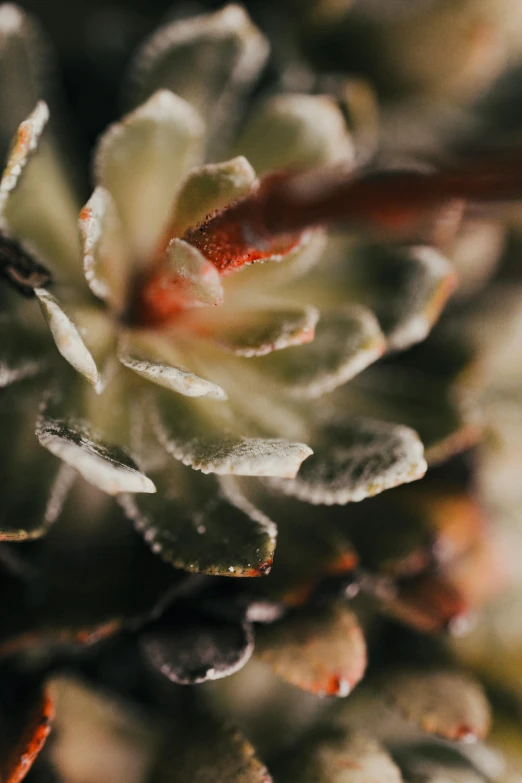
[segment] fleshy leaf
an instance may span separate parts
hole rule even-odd
[[[275,673],[292,684],[312,693],[323,695],[347,696],[361,679],[366,667],[366,645],[357,618],[351,610],[339,603],[328,606],[308,607],[300,609],[271,625],[260,627],[257,636],[256,654],[274,669]]]
[[[488,732],[491,720],[489,705],[483,690],[480,685],[468,676],[458,672],[441,670],[408,670],[391,672],[385,679],[385,692],[406,716],[418,723],[425,732],[438,735],[450,740],[470,740],[483,739]]]
[[[50,292],[42,288],[36,288],[35,292],[45,318],[48,323],[57,348],[61,354],[79,373],[83,374],[94,387],[98,385],[100,377],[95,361],[72,318],[68,315],[59,302]]]
[[[93,429],[90,423],[85,419],[68,416],[66,406],[57,394],[49,397],[38,418],[36,433],[41,445],[79,472],[85,479],[110,495],[122,492],[155,492],[154,483],[140,471],[132,458],[118,445],[105,442]]]
[[[153,550],[173,566],[193,572],[224,576],[256,576],[265,574],[270,568],[275,547],[276,529],[272,522],[244,497],[231,479],[218,480],[212,477],[204,477],[170,459],[163,469],[149,471],[158,492],[150,495],[123,495],[119,502]]]
[[[0,398],[0,473],[5,488],[0,509],[0,541],[25,541],[43,536],[57,517],[65,500],[70,482],[64,468],[50,455],[35,442],[34,429],[40,395],[38,384],[31,388],[26,381],[14,388],[2,391]],[[27,491],[26,477],[30,477],[30,492]]]
[[[204,130],[201,120],[193,107],[181,98],[166,90],[159,90],[145,103],[108,129],[100,139],[95,155],[95,172],[98,183],[110,192],[129,241],[130,249],[141,265],[150,260],[149,255],[158,249],[171,216],[177,187],[189,168],[197,162]]]
[[[208,421],[207,416],[213,412],[209,401],[203,408],[195,401],[181,408],[170,394],[158,393],[153,413],[153,423],[158,438],[167,451],[176,459],[204,473],[294,477],[302,462],[312,453],[310,448],[304,444],[279,438],[265,438],[237,435],[227,428],[220,431]],[[225,403],[216,403],[221,406]]]
[[[186,369],[182,365],[183,359],[178,353],[172,341],[168,340],[154,332],[148,332],[137,333],[135,331],[128,334],[126,338],[121,342],[118,354],[120,362],[126,367],[141,377],[160,386],[190,397],[207,397],[219,400],[225,400],[227,396],[223,388],[216,384]]]
[[[199,610],[194,606],[175,603],[154,625],[150,626],[141,634],[140,643],[144,656],[150,663],[171,681],[184,685],[192,685],[229,676],[243,667],[251,656],[254,646],[254,638],[251,626],[246,621],[218,618]]]
[[[365,308],[354,305],[335,311],[322,313],[316,331],[314,340],[308,345],[286,351],[281,355],[274,354],[260,359],[258,365],[259,369],[284,390],[300,398],[316,398],[344,384],[380,357],[385,349],[384,337],[373,314]]]
[[[180,236],[189,228],[197,225],[201,222],[212,212],[224,207],[249,193],[256,179],[255,171],[247,160],[242,155],[225,162],[206,165],[195,169],[188,174],[178,193],[172,227],[172,236]]]
[[[218,314],[216,319],[207,318],[203,321],[200,328],[196,324],[196,330],[205,335],[221,349],[236,355],[247,357],[261,356],[293,346],[298,346],[313,341],[316,325],[319,319],[319,312],[312,306],[274,306],[260,307],[249,310],[235,310],[225,315]]]
[[[26,776],[43,747],[51,730],[51,725],[54,715],[54,705],[48,692],[31,682],[23,680],[8,670],[4,675],[3,685],[0,694],[0,724],[2,731],[2,741],[0,747],[0,778],[3,783],[20,783]]]
[[[131,72],[131,83],[134,87],[135,101],[142,101],[159,88],[167,88],[192,103],[212,128],[212,133],[223,148],[223,128],[236,114],[238,101],[255,79],[263,65],[268,54],[268,43],[252,23],[244,9],[237,4],[230,4],[217,12],[171,23],[159,29],[145,44],[138,54]]]
[[[259,174],[282,169],[306,169],[331,164],[352,164],[354,155],[353,146],[341,111],[333,99],[327,96],[296,94],[287,94],[272,97],[254,112],[236,144],[236,150],[247,157]]]
[[[42,372],[46,365],[46,360],[42,356],[42,345],[38,335],[25,328],[21,323],[12,321],[7,317],[0,316],[0,389],[34,376]]]
[[[87,203],[80,212],[79,227],[82,246],[84,273],[92,292],[98,297],[106,301],[116,312],[121,314],[125,306],[128,278],[130,270],[130,259],[118,213],[110,193],[102,187],[97,187]]]
[[[4,223],[5,219],[4,214],[7,201],[11,193],[16,187],[24,169],[33,153],[37,150],[39,141],[49,118],[49,110],[46,102],[40,101],[30,115],[20,124],[11,149],[0,183],[0,214]],[[14,14],[19,10],[13,8]]]
[[[314,442],[314,453],[302,466],[297,477],[290,481],[271,479],[270,484],[284,493],[315,504],[343,504],[364,499],[396,486],[421,478],[426,470],[422,444],[414,431],[406,427],[360,417],[350,417],[343,413],[337,416],[332,415],[318,436],[318,442]]]
[[[152,554],[113,500],[81,479],[76,479],[62,511],[44,538],[18,547],[22,578],[7,578],[6,573],[1,573],[3,595],[7,598],[0,611],[0,655],[5,656],[26,650],[36,654],[65,646],[90,645],[121,630],[122,626],[133,626],[158,610],[167,592],[184,577]]]
[[[222,722],[208,713],[203,714],[193,709],[184,711],[183,720],[179,721],[168,737],[161,755],[150,779],[151,783],[196,783],[211,783],[211,781],[227,783],[273,783],[267,770],[258,758],[253,747],[240,731]]]
[[[180,239],[173,239],[170,243],[168,249],[168,272],[172,274],[175,283],[182,299],[193,300],[199,304],[210,306],[221,305],[223,301],[223,289],[219,274],[213,264],[206,259],[197,249]]]
[[[377,741],[360,733],[347,733],[343,731],[330,730],[307,737],[289,751],[282,762],[276,767],[277,779],[289,783],[366,783],[370,781],[379,781],[379,783],[402,783],[402,777],[398,768],[391,757]]]

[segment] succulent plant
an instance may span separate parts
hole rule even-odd
[[[267,240],[236,220],[224,243],[241,245],[238,257],[224,256],[223,238],[213,231],[283,171],[305,172],[332,165],[352,174],[370,157],[376,120],[368,90],[360,83],[349,133],[340,102],[329,96],[269,91],[252,106],[246,98],[268,55],[268,43],[239,6],[168,24],[146,41],[131,67],[126,93],[129,112],[102,135],[94,154],[94,192],[81,210],[60,147],[60,125],[45,129],[49,115],[36,54],[43,50],[34,22],[15,6],[0,6],[0,94],[16,100],[0,126],[4,136],[20,122],[0,185],[0,273],[10,285],[0,287],[0,386],[2,504],[0,512],[0,581],[3,591],[0,632],[0,778],[9,781],[137,781],[382,781],[506,781],[516,733],[512,709],[495,685],[493,744],[483,745],[492,713],[481,684],[463,671],[464,646],[426,634],[463,627],[462,620],[505,584],[501,555],[468,479],[442,463],[479,440],[485,378],[472,372],[477,352],[483,362],[498,350],[476,340],[475,324],[488,297],[477,293],[490,275],[501,280],[502,225],[464,221],[453,203],[440,223],[420,222],[421,245],[363,231],[330,231],[316,226]],[[455,265],[464,281],[460,295],[427,340],[456,282]],[[482,449],[483,472],[489,475],[488,450]]]

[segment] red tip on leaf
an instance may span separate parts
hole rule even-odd
[[[54,717],[54,705],[48,694],[44,693],[39,701],[34,707],[27,719],[26,726],[16,746],[10,755],[2,771],[1,780],[7,783],[20,783],[26,776],[46,741],[51,729],[52,721]]]

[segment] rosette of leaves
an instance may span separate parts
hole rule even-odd
[[[103,135],[94,154],[96,189],[80,213],[78,239],[75,213],[52,137],[43,134],[48,109],[41,103],[20,127],[1,185],[4,228],[51,269],[56,284],[34,290],[61,358],[41,329],[35,302],[6,301],[3,378],[13,382],[24,426],[30,427],[24,401],[33,400],[39,444],[102,491],[115,496],[155,552],[180,569],[211,574],[257,575],[269,569],[275,544],[275,525],[244,496],[237,477],[255,476],[283,496],[317,504],[345,504],[421,476],[425,469],[421,443],[413,430],[361,413],[333,395],[319,406],[317,400],[345,383],[387,351],[401,349],[425,336],[454,283],[450,265],[431,247],[373,249],[348,237],[328,243],[323,230],[305,231],[290,249],[225,276],[187,240],[187,229],[256,188],[256,176],[283,168],[308,168],[327,163],[352,164],[353,148],[338,107],[327,97],[282,94],[268,99],[250,115],[233,142],[228,127],[238,113],[238,99],[266,60],[267,44],[241,8],[233,5],[216,14],[176,23],[158,31],[137,56],[130,79],[137,107]],[[29,431],[16,466],[9,449],[2,449],[13,471],[34,473],[41,484],[40,509],[19,515],[16,504],[27,500],[17,496],[2,522],[4,540],[41,536],[60,511],[46,494],[59,463],[32,445]],[[5,6],[5,53],[28,51],[32,22],[13,6]],[[223,163],[202,163],[228,145],[236,156]],[[14,407],[4,395],[5,420],[15,428]]]

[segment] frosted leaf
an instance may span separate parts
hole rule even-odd
[[[110,193],[102,187],[97,187],[87,203],[80,212],[79,227],[82,246],[84,273],[92,292],[98,297],[106,301],[117,313],[121,313],[125,307],[128,281],[131,261],[126,246],[122,228],[116,208]]]
[[[193,227],[202,222],[212,212],[222,209],[231,203],[247,195],[251,190],[256,178],[255,171],[243,155],[228,161],[199,167],[191,171],[181,186],[177,197],[172,226],[172,232],[174,236],[181,236],[188,228]]]
[[[339,163],[352,164],[354,156],[353,146],[341,111],[334,100],[327,96],[286,94],[270,98],[252,114],[235,147],[236,151],[245,155],[259,174],[287,168],[304,169]]]
[[[314,454],[303,465],[297,477],[291,481],[272,479],[270,483],[281,492],[315,504],[344,504],[350,502],[359,501],[401,484],[416,480],[423,476],[427,467],[423,455],[423,446],[416,433],[407,427],[360,417],[351,417],[343,412],[337,416],[332,415],[317,436],[318,443],[314,442]]]
[[[132,519],[147,543],[160,557],[173,566],[190,572],[232,577],[261,576],[269,571],[273,557],[276,538],[275,525],[242,495],[231,479],[219,479],[201,475],[173,460],[162,469],[149,471],[157,490],[156,494],[134,496],[128,495],[121,496],[120,503],[128,517]]]
[[[458,740],[483,739],[488,732],[491,720],[490,710],[483,688],[470,677],[459,672],[448,670],[413,670],[394,671],[385,678],[384,683],[385,692],[405,716],[418,723],[423,730],[431,734],[439,735],[450,740]]]
[[[229,676],[243,667],[252,655],[254,644],[253,630],[249,623],[218,618],[200,612],[193,606],[184,607],[174,603],[167,613],[141,635],[140,643],[145,659],[171,681],[184,685],[192,685]]]
[[[362,678],[366,667],[366,644],[357,618],[350,609],[339,603],[324,607],[307,607],[291,613],[280,621],[259,629],[257,636],[256,655],[264,662],[270,665],[277,674],[292,684],[317,695],[346,697]]]
[[[312,452],[308,445],[279,438],[248,437],[236,434],[227,427],[220,429],[210,419],[213,409],[209,407],[207,414],[204,408],[183,406],[181,409],[171,397],[164,394],[157,394],[152,412],[154,426],[158,439],[170,454],[184,464],[204,473],[228,474],[256,476],[278,476],[291,477],[295,476],[301,464]]]
[[[48,323],[57,348],[61,354],[79,373],[83,374],[94,387],[98,385],[100,378],[97,366],[91,353],[88,349],[76,325],[63,308],[56,298],[45,289],[38,287],[35,291],[43,313]]]
[[[377,741],[360,733],[349,733],[333,730],[329,731],[317,729],[315,735],[306,736],[301,742],[290,750],[276,768],[277,779],[289,783],[368,783],[373,780],[382,783],[402,783],[401,773],[391,757]]]
[[[206,396],[219,400],[225,400],[227,396],[223,388],[216,384],[174,363],[181,361],[174,347],[165,340],[155,334],[141,336],[129,334],[121,343],[118,354],[119,361],[127,368],[141,377],[160,386],[190,397],[201,397]]]
[[[322,313],[316,331],[314,340],[308,345],[286,351],[281,355],[275,354],[259,360],[258,368],[283,390],[299,398],[316,398],[342,385],[379,358],[385,349],[385,341],[376,319],[370,311],[360,306],[350,305],[339,310]]]
[[[165,270],[177,296],[181,299],[196,305],[216,306],[223,304],[224,294],[220,275],[215,266],[209,261],[195,248],[181,239],[173,239],[168,246],[167,265]]]
[[[235,310],[224,315],[219,314],[215,319],[207,318],[202,324],[204,333],[208,333],[208,338],[221,349],[239,356],[250,357],[261,356],[293,346],[298,346],[313,341],[316,325],[319,319],[319,312],[312,306],[290,306],[275,304],[271,306],[253,308],[249,310]]]
[[[158,91],[145,103],[106,130],[99,141],[95,155],[95,173],[97,182],[110,192],[125,230],[131,251],[142,265],[147,262],[151,253],[158,249],[171,217],[177,188],[188,170],[198,162],[204,130],[202,121],[193,107],[176,95],[164,89]]]
[[[142,101],[159,88],[167,88],[192,103],[211,128],[222,149],[224,140],[224,128],[237,114],[238,102],[259,73],[268,55],[268,43],[251,21],[243,7],[232,3],[217,12],[176,21],[161,28],[149,39],[138,53],[131,70],[131,82],[136,102]]]
[[[27,163],[32,154],[37,150],[39,141],[49,118],[49,110],[47,104],[41,100],[28,118],[21,123],[18,129],[9,154],[8,160],[0,181],[0,214],[3,224],[5,220],[5,207],[10,194],[16,187]]]
[[[156,492],[154,485],[140,470],[130,456],[119,446],[103,442],[92,429],[87,421],[79,419],[64,419],[49,415],[44,407],[37,422],[36,434],[40,443],[53,454],[74,468],[88,481],[112,496],[121,492]]]

